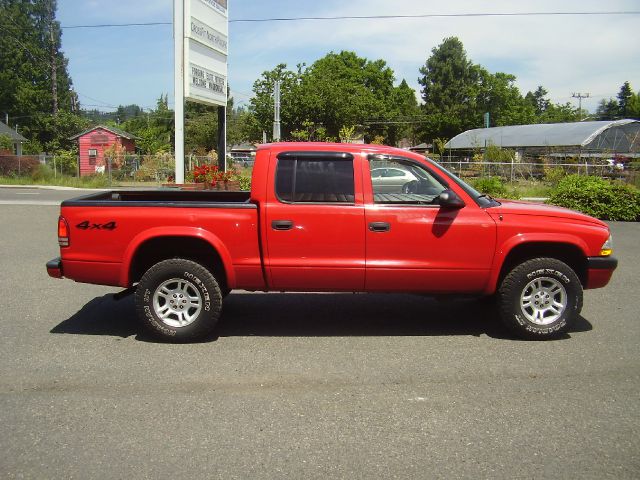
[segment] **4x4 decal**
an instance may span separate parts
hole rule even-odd
[[[113,230],[117,228],[117,224],[114,220],[104,224],[92,223],[87,220],[76,225],[76,228],[83,230]]]

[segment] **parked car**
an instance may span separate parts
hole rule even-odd
[[[417,178],[413,174],[406,170],[397,168],[376,168],[371,171],[371,178],[373,185],[374,193],[409,193],[414,190],[417,183]]]

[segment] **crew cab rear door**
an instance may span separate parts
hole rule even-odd
[[[365,268],[365,218],[361,182],[356,182],[353,154],[334,151],[283,151],[271,159],[268,178],[273,179],[273,187],[268,189],[262,232],[266,238],[264,255],[266,272],[270,289],[317,291],[363,290],[364,286]]]

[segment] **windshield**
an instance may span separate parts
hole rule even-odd
[[[480,207],[485,208],[495,207],[500,205],[500,203],[488,195],[479,192],[470,185],[465,182],[446,168],[429,158],[425,157],[426,161],[444,171],[469,195],[473,198]]]

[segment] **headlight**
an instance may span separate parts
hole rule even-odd
[[[612,235],[610,234],[607,240],[602,246],[601,249],[600,255],[603,256],[608,256],[612,254],[613,250]]]

